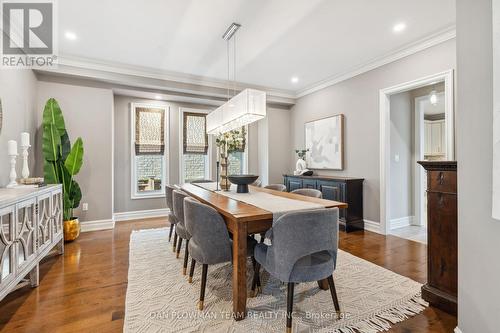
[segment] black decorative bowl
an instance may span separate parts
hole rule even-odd
[[[237,193],[247,193],[249,192],[248,187],[249,184],[251,184],[257,180],[259,176],[255,175],[229,175],[228,178],[230,182],[237,185]]]

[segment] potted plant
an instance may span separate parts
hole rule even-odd
[[[216,140],[216,145],[219,150],[219,155],[221,168],[220,177],[220,183],[221,189],[225,191],[229,191],[231,183],[228,179],[228,169],[229,165],[228,154],[239,151],[244,151],[246,144],[246,131],[244,127],[242,127],[241,130],[234,130],[227,132],[219,134]]]
[[[63,203],[64,237],[65,241],[73,241],[79,236],[80,230],[80,224],[78,218],[74,217],[73,210],[79,206],[82,195],[79,184],[73,179],[79,172],[83,163],[83,155],[84,151],[82,139],[79,136],[72,146],[69,137],[65,127],[64,117],[60,108],[57,102],[54,98],[50,98],[46,103],[43,113],[42,128],[43,130],[42,143],[44,162],[44,179],[46,184],[62,184],[63,188]]]

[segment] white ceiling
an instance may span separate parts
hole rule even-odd
[[[221,36],[232,21],[243,24],[237,34],[237,81],[244,83],[297,92],[306,89],[323,80],[346,73],[367,63],[453,26],[455,22],[455,0],[342,0],[145,0],[66,0],[58,2],[60,39],[59,50],[61,55],[123,65],[138,66],[224,80],[227,76],[226,45]],[[396,35],[391,29],[397,22],[405,22],[408,29]],[[77,34],[77,40],[71,41],[64,38],[64,33],[69,30]],[[294,85],[291,81],[291,76],[297,76],[300,81]]]

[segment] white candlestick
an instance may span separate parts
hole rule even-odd
[[[26,147],[23,142],[22,148],[23,162],[22,175],[23,179],[27,179],[29,176],[30,170],[29,172],[28,157],[28,150],[30,146],[29,143]]]
[[[21,133],[21,146],[24,147],[29,147],[30,145],[30,134],[28,132],[25,132]]]
[[[10,164],[11,168],[9,177],[10,181],[8,185],[7,184],[7,188],[13,188],[18,186],[18,185],[16,181],[17,176],[16,169],[17,146],[17,142],[16,144],[16,154],[11,154],[9,153],[10,160]]]
[[[16,156],[18,155],[17,148],[17,142],[14,140],[9,140],[8,143],[8,155],[11,156],[15,155]]]

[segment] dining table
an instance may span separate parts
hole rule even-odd
[[[183,191],[199,201],[212,207],[220,213],[223,218],[232,237],[233,242],[232,269],[232,284],[233,318],[238,321],[245,318],[247,314],[247,240],[248,235],[262,234],[271,228],[274,221],[282,215],[294,211],[325,208],[348,208],[346,203],[273,190],[249,185],[249,193],[236,193],[236,187],[232,186],[230,191],[220,191],[215,183],[187,183],[180,186]],[[328,289],[328,282],[318,280],[318,284],[321,289]]]

